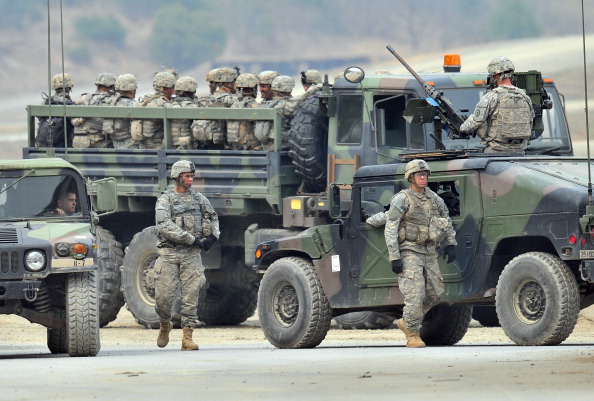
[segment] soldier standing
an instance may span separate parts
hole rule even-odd
[[[133,139],[138,142],[140,149],[163,149],[164,128],[162,119],[144,119],[142,120],[134,120],[131,125],[131,134]],[[164,107],[165,103],[169,103],[174,93],[174,87],[176,82],[176,78],[174,74],[168,71],[163,71],[156,74],[153,79],[153,86],[155,93],[151,95],[147,95],[136,105],[140,107]]]
[[[74,127],[73,147],[78,148],[102,148],[111,147],[111,138],[107,136],[103,133],[103,118],[76,118],[72,120]],[[104,104],[104,99],[114,94],[114,87],[116,79],[116,75],[109,73],[101,73],[96,78],[95,83],[97,90],[93,93],[84,93],[76,102],[77,105],[93,106],[100,106]]]
[[[499,152],[524,154],[528,141],[532,134],[533,121],[535,114],[531,100],[523,89],[515,87],[510,81],[515,68],[512,62],[507,57],[498,57],[490,61],[488,68],[489,78],[496,84],[496,88],[486,93],[477,104],[474,113],[461,125],[461,132],[469,134],[475,133],[481,138],[486,146],[484,153],[494,153]]]
[[[165,107],[179,108],[198,107],[195,96],[197,88],[197,81],[191,77],[180,77],[177,81],[174,88],[177,96],[169,103],[165,104]],[[191,128],[192,120],[188,119],[176,119],[171,121],[171,125],[172,145],[173,149],[192,149],[196,148],[196,143],[193,137]]]
[[[39,124],[36,139],[36,147],[64,147],[72,143],[73,128],[71,118],[67,118],[55,116],[53,117],[43,117],[39,118]],[[70,105],[74,104],[70,96],[71,88],[74,86],[70,75],[66,73],[53,75],[51,85],[54,93],[49,99],[44,92],[45,99],[42,105]]]
[[[399,287],[404,297],[403,317],[397,321],[398,327],[406,334],[408,348],[426,347],[420,336],[420,331],[424,315],[439,302],[440,297],[444,290],[443,278],[437,262],[437,248],[445,238],[446,244],[444,255],[447,259],[447,263],[452,263],[456,258],[456,246],[455,232],[444,201],[434,192],[427,187],[427,181],[431,170],[424,160],[416,159],[406,164],[404,178],[410,182],[410,188],[401,191],[392,197],[389,209],[386,213],[385,238],[393,272],[398,274]]]
[[[275,78],[279,76],[279,72],[268,70],[266,71],[262,71],[258,76],[260,93],[261,95],[262,101],[272,100],[272,95],[271,86],[272,82]]]
[[[170,177],[175,180],[175,188],[164,192],[157,202],[155,208],[155,217],[158,242],[159,256],[154,266],[155,280],[155,309],[160,319],[160,329],[157,341],[158,347],[165,347],[169,341],[169,334],[172,328],[171,312],[178,285],[181,289],[181,324],[183,331],[182,350],[197,350],[199,346],[192,341],[193,328],[198,327],[197,306],[199,291],[206,281],[200,251],[209,251],[220,236],[218,218],[217,214],[206,197],[191,188],[193,182],[195,169],[194,164],[186,160],[180,160],[173,164]]]
[[[247,120],[235,120],[227,122],[227,141],[230,149],[241,150],[263,150],[260,141],[255,137],[254,130],[254,122]],[[230,107],[233,108],[258,108],[260,104],[256,101],[258,82],[258,78],[255,74],[247,73],[239,75],[235,83],[238,92],[241,98]]]
[[[124,118],[105,118],[103,121],[103,133],[111,138],[114,148],[125,149],[139,149],[139,144],[131,138],[131,120]],[[115,84],[116,94],[104,99],[104,105],[109,106],[122,106],[127,107],[136,105],[135,97],[137,86],[137,78],[132,74],[124,74],[117,77]]]

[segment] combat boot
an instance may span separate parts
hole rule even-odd
[[[158,337],[157,342],[158,347],[162,348],[166,346],[168,344],[169,340],[169,334],[172,329],[172,324],[173,323],[170,322],[166,323],[161,323]]]
[[[198,345],[193,342],[192,338],[193,328],[189,327],[183,327],[183,336],[181,350],[197,350],[199,349]]]
[[[420,332],[410,330],[406,325],[403,319],[397,319],[397,325],[401,331],[402,330],[406,337],[407,341],[407,347],[412,348],[422,348],[426,346],[420,337]]]

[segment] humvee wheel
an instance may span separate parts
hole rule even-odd
[[[453,345],[459,342],[463,338],[467,331],[471,320],[472,310],[472,305],[438,305],[433,308],[425,315],[420,332],[422,340],[428,345]]]
[[[121,243],[116,240],[112,233],[108,230],[98,226],[96,230],[97,238],[97,246],[98,286],[100,322],[100,327],[104,327],[116,318],[121,308],[124,304],[124,296],[121,287],[121,268],[124,254]]]
[[[332,317],[331,310],[312,263],[302,258],[294,257],[285,257],[274,262],[265,273],[260,284],[258,295],[258,311],[260,323],[266,337],[270,343],[279,348],[313,348],[321,343],[329,330]]]
[[[359,312],[353,312],[338,316],[334,318],[341,329],[349,330],[350,329],[385,329],[392,326],[394,318],[385,314],[371,311],[363,311]]]
[[[531,252],[516,257],[507,264],[499,278],[496,293],[496,308],[501,326],[508,337],[518,345],[556,345],[561,343],[570,335],[574,328],[578,317],[580,301],[579,289],[575,278],[565,263],[558,257],[547,253],[537,252]]]
[[[100,349],[99,320],[99,315],[97,291],[97,283],[96,272],[68,273],[66,293],[66,345],[68,354],[73,357],[90,356],[96,356]]]
[[[47,344],[48,348],[52,354],[63,354],[68,352],[66,340],[66,326],[58,329],[47,328]],[[66,316],[66,311],[63,309],[53,309],[52,311],[60,314],[60,318],[65,320]]]

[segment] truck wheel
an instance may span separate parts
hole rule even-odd
[[[230,251],[224,253],[221,269],[206,270],[207,284],[200,292],[197,311],[199,320],[208,325],[230,326],[241,324],[255,313],[257,302],[258,277],[256,273],[241,263],[241,257]]]
[[[97,244],[97,261],[99,280],[98,287],[100,322],[100,327],[104,327],[116,318],[120,310],[124,304],[124,296],[121,287],[121,268],[124,254],[121,243],[117,241],[112,233],[108,230],[98,226],[96,230]]]
[[[565,263],[558,257],[547,253],[537,252],[532,252],[518,256],[510,261],[505,267],[499,278],[496,294],[496,308],[501,326],[508,337],[518,345],[556,345],[561,343],[570,335],[574,328],[579,314],[580,298],[578,286],[575,278]]]
[[[289,133],[289,139],[290,149],[289,154],[292,160],[297,176],[303,180],[310,192],[322,192],[326,189],[327,165],[327,147],[328,125],[328,117],[324,115],[320,109],[318,96],[314,95],[303,101],[295,112]]]
[[[285,257],[274,262],[266,272],[260,284],[258,295],[258,310],[260,323],[266,337],[270,343],[279,348],[313,348],[321,343],[329,330],[332,317],[332,313],[325,295],[312,263],[302,258],[294,257]]]
[[[472,312],[472,305],[454,305],[450,306],[444,305],[438,305],[433,308],[425,315],[420,332],[422,340],[428,345],[436,346],[439,345],[453,345],[457,343],[463,338],[467,331],[471,320]]]
[[[126,306],[138,324],[150,329],[159,328],[160,323],[155,308],[154,274],[153,268],[158,256],[156,231],[154,226],[150,226],[135,234],[126,251],[122,266],[122,287]],[[179,300],[180,294],[178,288],[176,299],[174,303],[172,320],[175,327],[180,328],[180,319],[179,312],[181,305]]]
[[[66,331],[66,326],[59,329],[55,329],[47,328],[47,344],[48,348],[52,354],[63,354],[68,352],[67,344],[66,340],[67,336]],[[60,318],[65,321],[66,317],[66,311],[63,309],[53,309],[53,312],[57,312],[60,314]]]
[[[370,311],[363,311],[359,312],[353,312],[338,316],[334,318],[338,324],[339,328],[347,330],[352,329],[385,329],[392,326],[394,319],[395,318],[381,313]]]
[[[499,319],[498,318],[495,305],[474,305],[473,310],[472,318],[476,320],[484,327],[500,327]]]
[[[96,356],[100,349],[99,322],[99,313],[97,291],[97,279],[96,272],[69,273],[67,278],[66,301],[66,341],[68,354],[73,357],[90,356]]]

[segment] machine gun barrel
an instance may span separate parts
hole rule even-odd
[[[421,78],[399,54],[388,44],[387,48],[401,63],[421,85],[428,96],[432,98],[438,105],[438,112],[452,131],[450,134],[451,137],[466,137],[466,135],[460,133],[460,127],[464,120],[453,107],[450,101],[442,96],[434,87]]]

